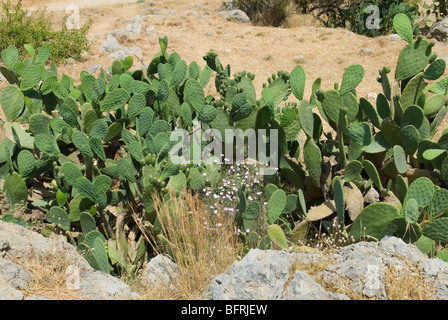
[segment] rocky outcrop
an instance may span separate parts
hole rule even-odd
[[[381,242],[361,242],[338,249],[332,256],[325,269],[314,276],[315,281],[305,270],[299,270],[293,266],[298,264],[305,265],[309,263],[318,261],[323,258],[321,253],[298,253],[268,250],[264,251],[253,249],[240,261],[234,263],[222,274],[216,276],[211,283],[208,297],[214,300],[255,299],[278,300],[282,299],[295,300],[307,299],[318,300],[334,300],[349,299],[347,295],[336,292],[347,292],[373,299],[382,300],[387,299],[387,274],[393,272],[397,276],[404,274],[416,277],[416,272],[422,275],[434,290],[427,294],[435,299],[448,300],[448,264],[437,258],[430,259],[415,246],[406,244],[400,239],[393,237],[385,237]],[[325,290],[318,282],[326,283],[326,288],[330,287],[335,289]]]
[[[431,27],[428,34],[428,37],[436,39],[436,40],[444,42],[448,41],[448,17],[446,17],[441,20],[435,23]]]
[[[0,299],[13,300],[21,300],[25,298],[21,290],[27,289],[32,280],[32,274],[20,264],[28,259],[34,258],[49,259],[55,256],[62,257],[70,263],[67,267],[67,285],[71,285],[73,289],[77,290],[81,299],[92,300],[111,300],[134,299],[138,298],[138,294],[127,285],[117,278],[93,269],[85,259],[77,252],[75,247],[63,240],[52,239],[46,238],[39,234],[17,225],[0,221]],[[25,297],[28,299],[46,299],[46,297]]]

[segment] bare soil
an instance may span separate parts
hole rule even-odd
[[[101,50],[101,45],[111,31],[118,29],[125,29],[130,20],[145,9],[151,8],[165,12],[171,10],[170,14],[152,15],[145,18],[141,34],[121,39],[127,47],[137,46],[142,48],[141,54],[144,62],[150,62],[155,53],[159,50],[158,38],[167,35],[169,40],[168,51],[178,53],[188,64],[195,61],[202,66],[206,64],[202,57],[209,51],[215,51],[224,65],[230,64],[233,73],[245,70],[256,75],[254,82],[258,94],[261,94],[262,85],[271,74],[281,70],[290,71],[298,64],[302,64],[307,76],[305,94],[309,97],[313,81],[320,76],[322,80],[322,90],[332,89],[335,82],[341,83],[344,70],[352,64],[361,64],[365,70],[364,79],[357,89],[358,97],[366,97],[370,92],[382,93],[381,85],[376,81],[378,70],[385,66],[389,67],[394,72],[399,53],[406,43],[401,40],[391,40],[386,36],[371,38],[355,34],[344,29],[334,29],[321,27],[317,21],[310,16],[292,15],[283,26],[278,28],[255,26],[250,23],[243,23],[236,21],[229,21],[218,15],[222,0],[164,0],[160,1],[112,0],[82,0],[73,2],[68,0],[23,0],[22,5],[29,10],[46,7],[55,26],[61,25],[68,5],[75,4],[80,8],[81,21],[93,20],[89,35],[93,42],[91,50],[82,60],[59,65],[60,74],[64,73],[79,81],[79,73],[90,65],[98,63],[108,68],[114,61],[106,57],[110,54]],[[433,52],[448,55],[448,46],[439,42],[433,47]],[[155,32],[149,36],[144,30],[150,25],[154,26]],[[209,89],[211,94],[214,90],[211,83]]]

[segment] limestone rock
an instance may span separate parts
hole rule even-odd
[[[248,23],[250,22],[250,18],[248,17],[246,13],[245,13],[241,10],[237,9],[233,9],[234,10],[223,11],[221,11],[217,14],[222,17],[223,17],[228,20],[236,20],[244,23]]]
[[[179,274],[178,266],[168,257],[163,255],[158,255],[150,260],[147,265],[145,269],[145,280],[152,286],[166,286],[173,285],[173,281]]]

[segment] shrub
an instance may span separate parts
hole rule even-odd
[[[253,23],[265,26],[272,26],[276,27],[280,26],[285,19],[287,14],[287,9],[289,5],[290,1],[288,0],[236,0],[234,5],[238,8],[245,12],[249,17]]]
[[[63,60],[70,58],[79,59],[83,51],[87,51],[91,45],[86,37],[91,24],[90,20],[85,26],[79,29],[68,30],[64,25],[61,30],[53,30],[51,21],[47,15],[45,9],[41,9],[33,12],[29,12],[22,7],[22,0],[18,1],[17,5],[13,6],[9,0],[4,0],[1,4],[0,18],[1,22],[0,27],[0,50],[6,49],[10,45],[16,46],[22,57],[26,52],[24,45],[28,44],[37,49],[44,44],[50,45],[52,49],[51,59],[56,61]]]
[[[325,26],[338,28],[339,27],[346,28],[358,34],[366,35],[372,37],[389,34],[393,31],[393,19],[396,14],[403,13],[409,17],[412,21],[419,17],[419,6],[416,4],[412,5],[402,0],[377,0],[373,1],[359,0],[351,0],[347,1],[341,0],[335,1],[320,0],[311,2],[299,2],[304,3],[302,7],[307,4],[307,11],[314,14]],[[373,20],[375,12],[367,9],[373,5],[378,9],[379,21],[378,28],[369,25]],[[418,30],[414,28],[414,34]]]

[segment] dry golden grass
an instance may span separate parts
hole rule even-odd
[[[174,289],[164,288],[146,288],[142,287],[136,288],[141,294],[143,299],[201,299],[214,276],[223,272],[241,255],[241,249],[237,240],[237,235],[233,220],[225,215],[224,211],[220,211],[216,214],[210,215],[205,206],[197,197],[189,193],[173,198],[168,202],[155,197],[154,201],[161,227],[163,237],[153,238],[155,244],[154,249],[158,254],[168,254],[179,267],[179,276],[174,278]]]
[[[30,257],[23,261],[14,261],[15,263],[20,264],[32,274],[32,281],[27,289],[23,290],[24,297],[41,296],[45,296],[53,300],[81,300],[77,290],[71,289],[67,284],[68,275],[66,272],[68,266],[72,264],[64,255],[52,255],[44,257]]]

